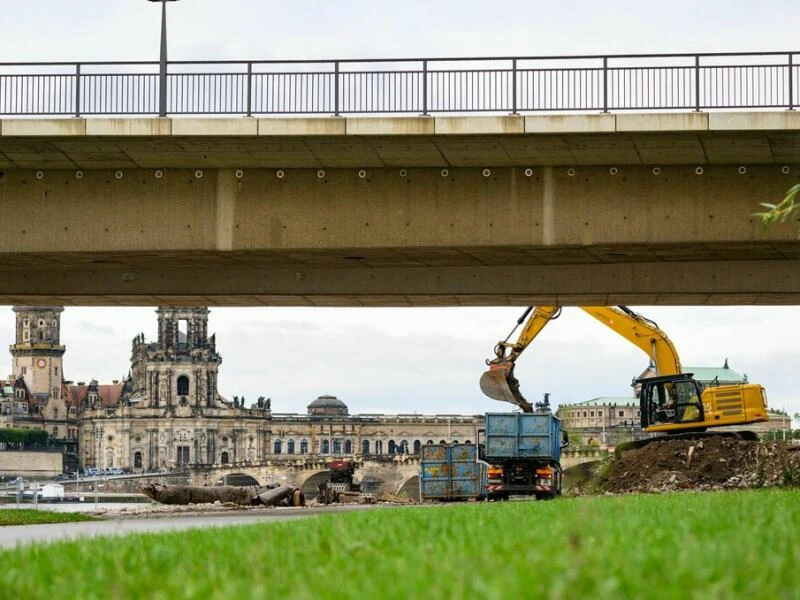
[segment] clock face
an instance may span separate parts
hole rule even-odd
[[[37,367],[42,368],[44,368],[46,365],[46,361],[43,359],[38,359],[36,362]]]

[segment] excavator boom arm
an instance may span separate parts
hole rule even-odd
[[[508,344],[508,339],[499,342],[495,348],[496,358],[487,362],[489,369],[481,376],[480,387],[484,394],[493,399],[508,402],[521,408],[523,412],[533,412],[533,406],[524,398],[519,389],[519,384],[513,373],[516,359],[550,321],[558,317],[560,313],[560,307],[529,307],[517,322],[517,327],[527,318],[516,342]]]
[[[609,307],[590,306],[580,308],[587,313],[644,351],[651,359],[656,369],[656,376],[681,374],[682,370],[678,353],[668,336],[660,329],[656,323],[623,306],[615,307]]]
[[[511,348],[509,359],[513,361],[517,358],[541,331],[552,319],[557,318],[560,308],[558,307],[535,307],[532,314],[526,322],[516,342],[510,345],[505,342],[498,343],[498,349],[502,346],[507,346]]]

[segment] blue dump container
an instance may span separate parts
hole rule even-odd
[[[558,462],[560,458],[560,420],[549,413],[485,413],[485,458],[490,462],[495,459],[534,458]]]
[[[487,471],[487,463],[478,460],[477,446],[466,444],[456,444],[454,445],[422,445],[420,484],[420,496],[422,500],[436,500],[478,498],[485,494]]]

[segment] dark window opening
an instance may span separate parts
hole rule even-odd
[[[189,393],[189,380],[187,376],[182,375],[177,378],[177,396],[187,396]]]
[[[190,456],[190,446],[179,446],[175,449],[177,450],[176,463],[178,467],[181,467],[189,464]]]

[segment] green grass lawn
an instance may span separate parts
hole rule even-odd
[[[35,546],[0,553],[0,588],[7,597],[48,598],[309,598],[409,599],[482,598],[687,598],[718,599],[797,598],[800,593],[800,491],[761,490],[741,492],[581,498],[544,502],[475,503],[326,515],[304,520],[166,534],[154,534]]]
[[[58,513],[49,511],[28,509],[0,509],[0,526],[38,524],[59,523],[83,521],[96,520],[96,518],[88,515],[77,513]]]

